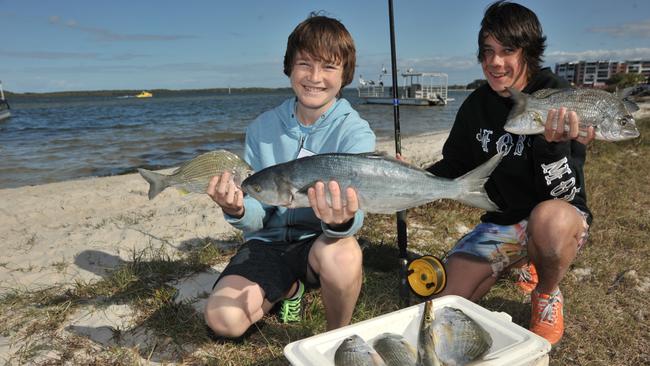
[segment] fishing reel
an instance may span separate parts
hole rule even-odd
[[[446,285],[446,272],[443,263],[437,257],[430,255],[425,255],[411,260],[407,265],[407,282],[412,292],[421,297],[429,297],[442,291]]]

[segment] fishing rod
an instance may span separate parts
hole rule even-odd
[[[396,154],[401,154],[401,138],[398,94],[397,69],[394,23],[393,0],[388,0],[391,58],[392,80],[393,113],[394,119],[394,134]],[[408,305],[409,289],[407,279],[407,267],[408,263],[407,254],[407,248],[408,242],[407,237],[406,214],[406,209],[396,213],[397,231],[397,242],[399,251],[400,269],[400,283],[399,294],[402,305]]]
[[[409,262],[407,251],[408,240],[407,238],[406,209],[396,213],[397,231],[397,242],[399,251],[400,273],[400,283],[399,294],[402,307],[409,306],[411,290],[420,297],[427,298],[443,290],[446,284],[446,272],[443,264],[437,257],[430,255],[424,255]],[[392,80],[392,91],[396,155],[401,153],[401,135],[400,126],[396,52],[395,40],[394,21],[393,0],[388,0],[391,58]]]

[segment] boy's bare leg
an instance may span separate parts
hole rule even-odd
[[[539,276],[539,281],[536,290],[541,293],[551,293],[558,288],[560,282],[575,259],[578,251],[578,243],[584,230],[583,219],[573,206],[563,200],[551,200],[540,203],[533,211],[530,217],[528,227],[529,238],[528,243],[528,256],[535,265]]]
[[[215,287],[206,304],[204,315],[207,324],[216,334],[225,337],[235,338],[241,336],[251,325],[259,320],[272,308],[273,304],[267,301],[264,296],[264,292],[259,285],[241,276],[235,275],[229,275],[222,278]]]
[[[438,297],[448,295],[457,295],[468,299],[472,301],[476,301],[489,291],[491,287],[496,281],[490,264],[484,260],[464,253],[457,253],[450,256],[445,265],[446,275],[447,281],[445,289],[435,296]]]
[[[327,330],[335,329],[349,324],[360,292],[362,281],[362,252],[355,238],[349,237],[338,239],[327,238],[322,234],[315,242],[309,254],[309,263],[320,278],[322,300],[324,305],[327,324]]]

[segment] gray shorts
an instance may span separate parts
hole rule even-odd
[[[238,275],[258,284],[264,290],[266,299],[273,304],[282,299],[284,295],[297,280],[301,280],[307,288],[319,288],[320,284],[317,277],[308,262],[309,253],[318,236],[295,242],[266,242],[253,239],[243,244],[220,275],[215,284],[223,277],[229,275]],[[306,275],[309,270],[310,276]]]

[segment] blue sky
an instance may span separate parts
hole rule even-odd
[[[360,74],[366,79],[375,79],[381,67],[390,65],[390,51],[387,0],[260,1],[163,1],[14,0],[0,0],[0,20],[4,33],[0,48],[0,77],[5,89],[17,92],[38,92],[111,89],[184,89],[226,87],[285,87],[290,84],[282,72],[282,62],[288,34],[313,10],[323,10],[344,23],[356,41],[358,64],[353,87]],[[545,64],[582,59],[591,60],[617,60],[650,59],[650,1],[646,0],[545,0],[520,2],[537,13],[548,39]],[[476,38],[483,12],[490,1],[394,0],[398,67],[448,73],[450,84],[464,84],[483,76],[476,58]]]

